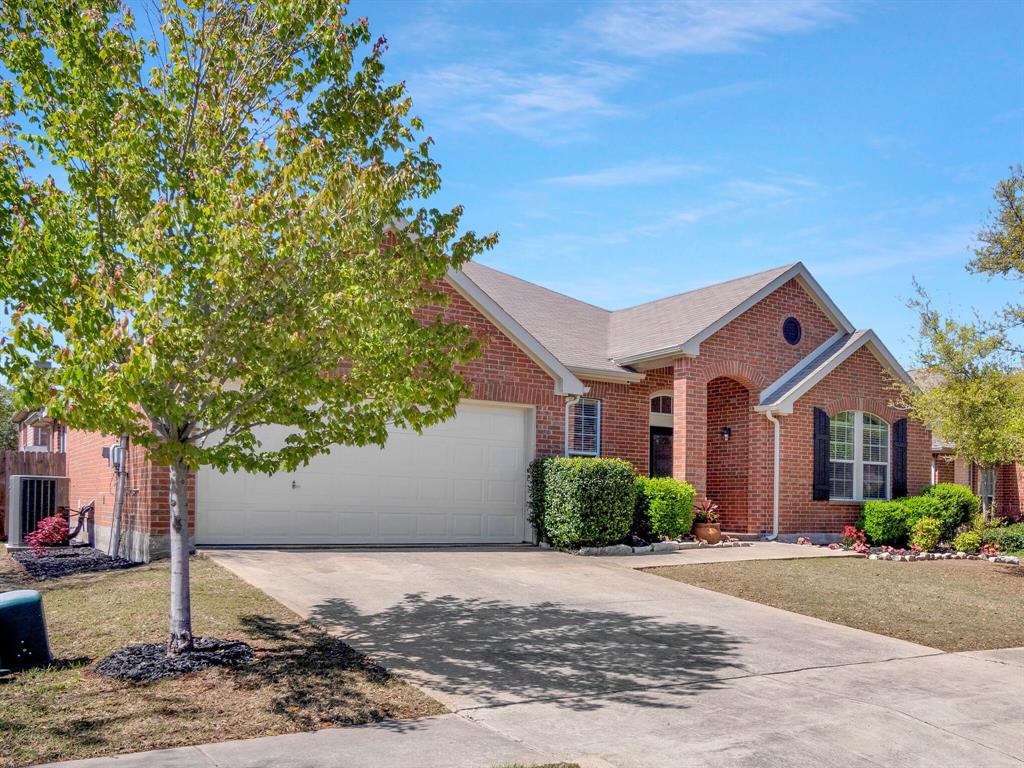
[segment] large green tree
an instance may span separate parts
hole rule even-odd
[[[350,21],[338,0],[168,0],[148,4],[138,20],[118,1],[25,0],[0,4],[0,59],[10,75],[0,86],[0,288],[11,315],[0,351],[0,365],[21,399],[73,427],[127,436],[170,470],[170,653],[193,647],[188,574],[188,472],[200,467],[271,472],[300,465],[336,444],[383,444],[392,425],[421,429],[451,416],[466,387],[456,368],[478,352],[470,331],[440,319],[437,280],[494,241],[459,231],[461,209],[437,210],[426,203],[439,189],[439,172],[403,84],[385,83],[382,59],[387,43],[373,40],[365,20]],[[259,428],[270,423],[292,428],[288,440],[271,451],[260,445]]]
[[[12,400],[11,393],[5,386],[0,385],[0,451],[16,450],[18,446],[18,427],[13,421],[15,410]]]
[[[989,466],[1024,459],[1024,375],[1021,368],[1022,343],[1019,336],[1024,328],[1024,305],[1012,302],[993,317],[980,316],[972,322],[960,322],[937,311],[924,289],[919,287],[919,296],[912,304],[919,310],[921,334],[920,360],[923,368],[921,391],[901,390],[915,417],[931,428],[936,435],[955,446],[956,453],[971,462]],[[978,235],[973,257],[967,266],[969,271],[989,277],[1016,280],[1024,279],[1024,168],[1020,164],[1010,169],[1010,176],[997,184],[993,197],[997,205]]]

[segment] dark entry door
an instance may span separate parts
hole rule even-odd
[[[650,477],[672,477],[673,464],[672,443],[673,429],[666,427],[651,427],[650,428]]]

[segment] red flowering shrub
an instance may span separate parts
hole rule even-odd
[[[866,542],[866,535],[863,531],[859,530],[853,525],[848,525],[844,527],[842,542],[843,548],[848,549],[854,549],[856,544]]]
[[[40,520],[35,530],[24,537],[25,541],[37,555],[44,553],[47,546],[59,546],[67,543],[69,530],[67,520],[61,515],[53,515]]]
[[[980,547],[980,554],[986,557],[990,557],[998,555],[999,549],[997,545],[990,543],[989,544],[985,544]]]

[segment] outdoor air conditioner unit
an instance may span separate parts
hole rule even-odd
[[[56,514],[58,502],[58,482],[65,478],[51,476],[12,475],[8,479],[7,509],[8,525],[8,548],[24,547],[24,536],[33,531],[41,519]]]

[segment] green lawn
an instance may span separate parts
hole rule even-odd
[[[295,614],[207,559],[194,558],[192,586],[195,633],[250,642],[259,660],[249,668],[208,670],[178,679],[142,685],[117,682],[90,672],[91,664],[124,644],[162,640],[166,635],[169,575],[166,561],[132,570],[80,575],[26,585],[42,592],[52,650],[58,662],[51,668],[20,673],[0,685],[0,767],[15,766],[267,735],[390,719],[412,718],[443,713],[444,707],[339,641],[302,622]],[[20,567],[0,550],[0,591],[26,586]]]
[[[962,651],[1024,646],[1024,566],[998,565],[986,562],[953,560],[904,563],[848,558],[818,558],[808,559],[700,564],[647,569],[650,573],[790,611],[948,651]]]

